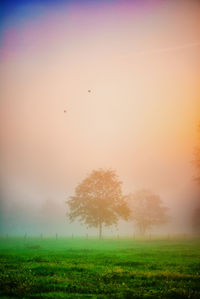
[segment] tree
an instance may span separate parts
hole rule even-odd
[[[200,185],[200,124],[199,122],[198,129],[199,133],[198,138],[198,144],[195,150],[194,167],[195,165],[196,171],[195,181]]]
[[[199,122],[198,129],[198,133],[199,133],[198,137],[197,146],[195,150],[194,159],[194,165],[196,169],[196,174],[194,179],[199,186],[200,186],[200,124]],[[200,204],[199,195],[197,200],[196,205],[193,211],[192,220],[192,226],[195,232],[199,234],[200,234]]]
[[[195,233],[199,234],[200,232],[200,204],[198,203],[194,209],[193,211],[192,224],[193,228]]]
[[[138,227],[141,234],[144,235],[147,229],[149,229],[153,226],[156,226],[167,223],[169,219],[167,212],[168,208],[164,207],[160,198],[159,195],[157,195],[148,190],[140,190],[129,196],[129,205],[131,209],[131,213],[130,218],[131,219],[135,222]]]
[[[120,217],[127,220],[130,212],[126,200],[126,196],[123,195],[121,188],[122,182],[118,180],[118,178],[115,172],[111,170],[106,170],[101,169],[92,171],[76,188],[74,196],[71,196],[67,203],[70,209],[70,211],[68,215],[71,222],[77,218],[78,219],[89,227],[95,227],[99,229],[99,238],[102,239],[102,233],[103,225],[108,226],[112,225],[117,223]]]

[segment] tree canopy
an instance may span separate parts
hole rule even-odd
[[[94,170],[76,187],[74,196],[71,196],[67,203],[69,207],[70,211],[68,215],[71,221],[78,219],[89,227],[95,227],[99,229],[99,238],[103,237],[102,236],[102,229],[103,225],[108,226],[112,225],[117,223],[120,217],[127,220],[130,212],[126,200],[126,196],[123,195],[121,187],[122,183],[118,178],[115,171],[111,170],[106,170],[100,169],[98,170]]]
[[[147,230],[153,227],[151,226],[156,226],[167,223],[169,219],[167,213],[167,208],[163,206],[162,202],[159,195],[157,195],[148,190],[143,189],[138,191],[134,193],[129,196],[129,204],[131,211],[130,219],[132,219],[136,224],[141,234],[145,234],[146,230]]]

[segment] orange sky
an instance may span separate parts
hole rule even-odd
[[[193,152],[197,137],[196,127],[199,120],[200,96],[200,6],[197,1],[175,1],[156,6],[150,10],[141,9],[136,12],[134,8],[122,9],[118,6],[110,6],[99,11],[94,8],[86,11],[81,7],[71,7],[70,13],[64,10],[49,11],[47,16],[40,17],[37,21],[27,20],[24,27],[15,25],[15,37],[12,44],[11,28],[5,30],[2,50],[0,75],[1,93],[1,166],[2,178],[9,177],[10,185],[14,182],[36,192],[39,183],[48,192],[64,192],[70,195],[76,184],[91,170],[98,167],[115,169],[124,183],[125,190],[129,192],[145,187],[156,191],[169,203],[182,200],[186,201],[193,189],[192,177],[194,172],[191,163]]]

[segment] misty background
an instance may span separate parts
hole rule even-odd
[[[67,208],[65,202],[74,192],[74,188],[95,168],[115,169],[123,183],[124,194],[143,188],[147,188],[159,194],[165,205],[170,208],[171,223],[151,231],[158,233],[192,233],[190,222],[191,213],[199,195],[199,191],[193,180],[195,172],[192,162],[194,158],[194,149],[197,144],[197,127],[200,117],[199,83],[200,73],[200,6],[199,1],[167,1],[131,1],[94,4],[90,0],[75,4],[71,1],[59,1],[54,5],[50,0],[42,4],[38,1],[28,4],[23,1],[4,7],[4,13],[1,24],[0,69],[0,141],[1,153],[0,158],[1,198],[1,234],[21,235],[25,233],[32,235],[79,235],[97,235],[96,230],[86,228],[77,223],[70,224],[66,216]],[[104,230],[104,235],[131,235],[137,231],[133,223],[121,221],[118,226]]]

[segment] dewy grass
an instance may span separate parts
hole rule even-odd
[[[0,277],[0,298],[36,298],[200,298],[200,242],[197,240],[178,240],[168,241],[160,240],[148,241],[124,239],[125,240],[112,240],[78,239],[61,238],[57,240],[50,238],[45,238],[41,240],[36,238],[30,238],[26,240],[22,238],[1,238],[0,251],[1,270]]]

